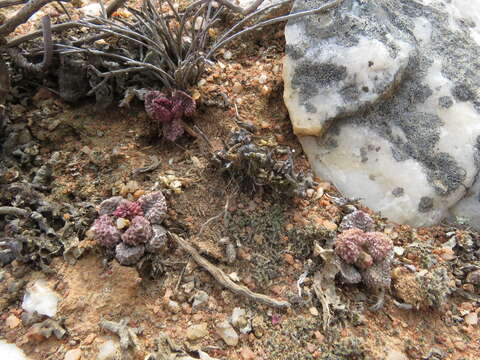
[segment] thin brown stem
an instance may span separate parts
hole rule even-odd
[[[7,20],[0,28],[0,36],[5,36],[9,34],[15,30],[18,26],[24,23],[34,14],[44,6],[49,3],[56,0],[33,0],[27,3],[26,3],[24,7],[18,11],[15,15]]]

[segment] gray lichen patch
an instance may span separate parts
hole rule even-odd
[[[480,166],[477,138],[480,133],[480,19],[471,14],[465,4],[443,0],[431,0],[427,6],[415,0],[397,1],[393,0],[369,1],[344,0],[338,7],[323,14],[290,21],[286,28],[287,46],[291,46],[285,64],[285,99],[296,134],[300,136],[305,151],[318,175],[335,183],[341,191],[353,197],[367,197],[365,203],[395,220],[415,224],[429,224],[438,221],[462,199],[467,189],[480,193],[480,186],[474,186]],[[295,0],[293,11],[309,9],[322,5],[321,1]],[[370,152],[368,145],[383,145],[379,152]],[[307,136],[317,136],[317,141],[306,140]]]
[[[303,104],[313,97],[318,94],[319,87],[325,87],[337,82],[345,79],[347,75],[346,68],[345,66],[341,66],[331,63],[327,63],[317,64],[307,60],[301,62],[295,69],[292,84],[292,89],[299,89],[300,97]]]
[[[418,208],[419,212],[423,213],[426,212],[431,211],[429,210],[433,209],[434,205],[433,199],[429,197],[422,197],[419,203]]]

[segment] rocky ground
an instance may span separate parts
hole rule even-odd
[[[0,270],[0,335],[5,341],[16,344],[31,359],[102,359],[110,344],[118,359],[197,359],[476,359],[480,358],[478,314],[480,310],[480,238],[462,218],[453,224],[417,229],[393,223],[352,200],[344,200],[332,185],[320,178],[305,191],[305,196],[289,198],[250,183],[245,186],[238,177],[222,175],[212,161],[214,151],[222,150],[231,133],[244,127],[253,130],[254,142],[270,149],[286,145],[293,150],[295,171],[309,174],[309,165],[293,133],[282,95],[283,26],[274,27],[243,39],[219,53],[217,63],[190,93],[197,100],[198,111],[191,121],[203,135],[196,138],[187,134],[176,143],[146,137],[148,119],[141,103],[132,103],[131,107],[95,111],[90,101],[75,106],[67,105],[48,89],[36,86],[31,97],[8,106],[10,123],[4,142],[6,153],[1,179],[0,206],[33,206],[28,194],[38,194],[55,209],[46,215],[57,237],[55,241],[34,241],[22,254]],[[105,199],[117,195],[133,200],[154,190],[162,190],[167,199],[168,215],[163,225],[187,239],[201,254],[235,281],[253,291],[292,303],[288,309],[275,309],[232,293],[223,287],[173,241],[156,267],[155,278],[107,259],[88,231],[95,217],[95,208]],[[375,312],[368,309],[378,295],[362,285],[347,285],[337,278],[335,289],[341,301],[330,311],[331,319],[326,323],[321,302],[315,297],[313,275],[324,263],[314,251],[315,243],[325,246],[340,233],[338,226],[354,206],[372,216],[375,230],[385,234],[395,243],[391,285],[382,309]],[[60,297],[53,321],[44,316],[31,316],[21,307],[25,291],[40,278]],[[21,183],[30,184],[44,164],[49,163],[53,172],[47,181],[38,180],[34,190],[19,190]],[[36,224],[27,224],[23,236],[48,240]],[[3,237],[9,232],[10,215],[0,215]],[[64,230],[67,222],[73,225],[74,235]],[[165,335],[176,344],[166,342]],[[153,165],[144,171],[135,170]]]

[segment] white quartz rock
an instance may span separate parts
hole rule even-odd
[[[344,0],[335,8],[325,13],[289,21],[286,30],[286,55],[284,63],[285,99],[293,126],[314,171],[320,177],[333,183],[345,196],[361,199],[364,204],[395,221],[416,226],[434,225],[449,215],[470,219],[473,226],[480,229],[480,71],[480,6],[460,0],[440,0],[402,1],[392,0],[368,1]],[[293,12],[318,7],[317,1],[294,0]]]
[[[28,360],[28,359],[22,350],[18,348],[15,344],[11,344],[6,342],[2,340],[0,340],[0,359],[11,360]]]
[[[32,312],[36,311],[37,313],[51,317],[55,316],[57,310],[57,306],[59,299],[56,293],[49,288],[44,280],[38,280],[28,286],[22,303],[22,308],[28,312]]]
[[[96,358],[98,360],[114,360],[119,358],[120,354],[120,348],[118,343],[112,340],[107,340],[99,346],[99,351]]]

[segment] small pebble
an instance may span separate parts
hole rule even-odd
[[[238,93],[242,92],[243,88],[243,87],[239,82],[235,82],[233,85],[233,89],[232,89],[234,93],[238,94]]]
[[[256,358],[256,356],[254,352],[249,348],[245,346],[240,350],[240,356],[242,360],[255,360]]]
[[[469,283],[476,285],[480,285],[480,270],[476,270],[469,273],[468,274],[466,278],[466,281]]]
[[[258,81],[260,84],[264,84],[266,83],[268,78],[266,74],[261,74],[258,79]]]
[[[90,334],[85,338],[85,339],[83,343],[86,345],[88,345],[92,344],[96,337],[96,334],[92,334],[94,333]]]
[[[465,342],[461,341],[455,341],[454,344],[455,348],[460,351],[465,351],[467,348],[467,344],[466,346]]]
[[[319,316],[319,313],[317,308],[315,307],[310,307],[309,310],[310,314],[314,316]]]
[[[67,351],[65,355],[64,360],[79,360],[81,357],[81,350],[79,349],[75,349]]]
[[[386,360],[408,360],[408,357],[403,353],[399,351],[394,349],[390,349],[387,353]]]
[[[260,91],[263,96],[269,95],[271,92],[271,88],[269,86],[265,85],[262,86]]]
[[[478,317],[477,313],[473,312],[467,314],[464,318],[466,324],[471,325],[477,325],[478,323]]]
[[[193,298],[194,299],[193,302],[192,307],[195,308],[207,302],[209,298],[209,296],[205,291],[201,290],[197,292],[196,292]]]
[[[207,323],[203,323],[199,324],[191,325],[186,332],[186,336],[188,340],[193,341],[198,340],[208,335],[208,327]]]
[[[232,346],[236,346],[238,343],[239,339],[238,335],[232,326],[226,321],[223,321],[216,324],[216,331],[217,333],[227,345]]]
[[[119,217],[116,221],[116,225],[117,229],[121,230],[129,226],[130,223],[128,219],[120,218]]]
[[[232,325],[238,329],[242,329],[248,325],[248,323],[246,317],[246,313],[245,309],[239,308],[237,307],[233,309],[233,310],[230,321],[231,321]]]
[[[173,313],[178,313],[182,310],[181,309],[180,305],[176,302],[172,300],[169,300],[167,304],[167,308]]]
[[[5,325],[6,325],[11,329],[13,329],[17,327],[20,323],[20,319],[15,316],[16,315],[11,314],[5,321]]]

